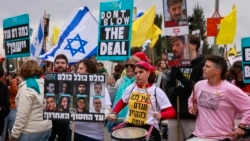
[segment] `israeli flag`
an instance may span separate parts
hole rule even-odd
[[[38,26],[37,30],[34,35],[33,38],[32,42],[30,46],[30,58],[36,60],[39,64],[43,61],[39,58],[39,55],[41,55],[44,53],[43,49],[44,33],[44,18],[43,16],[40,20],[40,22]]]
[[[88,58],[96,54],[97,50],[98,38],[98,23],[97,21],[87,7],[76,8],[75,10],[68,19],[66,23],[62,29],[60,34],[59,35],[59,39],[57,45],[52,48],[51,50],[44,54],[40,56],[41,59],[53,62],[55,57],[59,54],[64,54],[68,57],[69,63],[74,63],[78,62],[83,59]]]
[[[142,52],[146,51],[146,50],[149,46],[151,42],[151,40],[149,39],[145,41],[143,46],[142,47]]]

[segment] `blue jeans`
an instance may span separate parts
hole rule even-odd
[[[4,129],[2,133],[2,136],[0,137],[0,141],[5,141],[6,139],[7,130],[9,134],[8,135],[12,134],[11,133],[11,131],[13,127],[15,121],[17,110],[15,109],[11,109],[10,112],[5,119],[5,124]]]
[[[49,138],[51,133],[51,129],[48,130],[40,133],[26,134],[21,134],[19,138],[18,137],[17,141],[48,141]]]

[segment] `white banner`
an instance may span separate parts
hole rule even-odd
[[[180,26],[176,27],[171,27],[165,28],[165,32],[167,36],[176,36],[189,34],[188,26]]]

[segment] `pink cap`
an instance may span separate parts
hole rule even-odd
[[[151,61],[144,52],[136,52],[136,53],[132,55],[132,59],[133,58],[137,61],[142,61],[140,60],[147,62],[151,62]]]
[[[136,65],[140,65],[141,66],[145,69],[150,71],[150,73],[153,73],[154,71],[154,67],[148,63],[144,61],[140,61],[136,63]]]

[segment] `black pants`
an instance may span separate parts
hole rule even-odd
[[[56,137],[57,134],[58,138],[57,141],[66,141],[68,140],[69,132],[69,121],[53,120],[52,121],[52,130],[51,135],[49,139],[49,141],[54,141]]]
[[[150,141],[161,141],[161,138],[160,131],[158,130],[154,127],[151,133],[150,137]],[[149,131],[149,129],[151,125],[136,126],[132,124],[129,124],[128,122],[127,127],[139,127],[144,129],[148,131]]]

